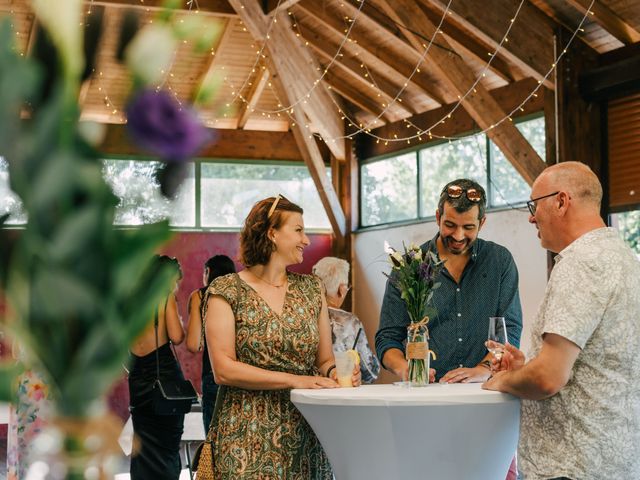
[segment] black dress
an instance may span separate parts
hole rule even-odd
[[[180,452],[180,441],[183,431],[184,415],[158,415],[152,412],[152,391],[156,376],[156,350],[142,357],[131,354],[133,360],[128,380],[130,397],[130,407],[133,425],[134,433],[140,440],[140,451],[132,453],[130,472],[132,480],[178,480],[181,468]],[[170,344],[167,343],[158,348],[160,375],[160,379],[183,379],[183,375],[171,350]]]

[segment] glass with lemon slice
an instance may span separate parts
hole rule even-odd
[[[352,380],[355,367],[360,365],[360,358],[358,352],[355,350],[352,349],[340,352],[335,352],[336,370],[338,384],[342,387],[353,387]]]

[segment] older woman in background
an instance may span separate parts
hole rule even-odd
[[[377,379],[380,369],[379,361],[370,348],[361,322],[355,314],[342,310],[341,307],[350,289],[348,279],[350,267],[348,261],[335,257],[325,257],[316,263],[313,268],[313,273],[322,279],[326,292],[326,299],[328,306],[328,311],[332,329],[332,338],[333,348],[336,352],[348,350],[355,347],[361,359],[360,364],[362,383],[371,383]]]
[[[240,260],[246,267],[242,272],[214,279],[208,290],[209,297],[206,318],[206,336],[215,379],[220,386],[217,402],[220,406],[212,419],[214,479],[233,479],[277,478],[291,480],[332,480],[332,473],[328,460],[315,434],[290,400],[290,388],[336,388],[337,384],[328,313],[320,282],[316,277],[289,272],[286,267],[303,262],[303,252],[310,242],[304,230],[303,209],[280,196],[265,199],[255,204],[245,221],[240,237]],[[354,385],[360,384],[360,372],[354,369]]]

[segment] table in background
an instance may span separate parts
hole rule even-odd
[[[501,480],[505,478],[517,446],[519,431],[520,401],[512,395],[482,390],[480,384],[433,384],[422,388],[409,388],[393,385],[367,385],[356,388],[309,390],[296,389],[291,391],[291,399],[315,431],[329,458],[337,480],[367,480],[381,478],[458,480]]]

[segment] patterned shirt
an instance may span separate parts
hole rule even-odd
[[[430,363],[436,371],[436,381],[450,370],[460,367],[475,367],[488,352],[484,344],[488,337],[489,316],[505,316],[508,340],[512,345],[519,346],[522,324],[522,314],[518,290],[518,272],[512,256],[505,247],[477,238],[472,247],[471,255],[458,284],[445,268],[436,280],[442,284],[434,292],[432,304],[439,313],[428,322],[430,337],[430,348],[438,357]],[[403,351],[407,333],[406,327],[410,322],[404,301],[400,297],[400,292],[388,280],[381,311],[379,328],[376,334],[375,344],[378,358],[382,360],[388,348],[397,348]],[[421,246],[422,250],[431,249],[437,256],[436,237]]]
[[[343,310],[329,307],[329,316],[332,328],[332,339],[334,351],[338,352],[347,350],[352,348],[359,330],[362,329],[355,348],[359,354],[360,358],[360,367],[362,379],[362,383],[369,384],[377,379],[380,369],[380,365],[378,360],[370,349],[364,329],[361,322],[356,315]]]
[[[573,242],[558,255],[532,330],[532,357],[540,353],[545,333],[557,334],[573,342],[581,349],[572,370],[569,382],[556,395],[541,401],[523,400],[518,462],[525,479],[544,479],[563,476],[579,480],[612,479],[640,479],[640,262],[612,228],[601,228],[589,232]]]

